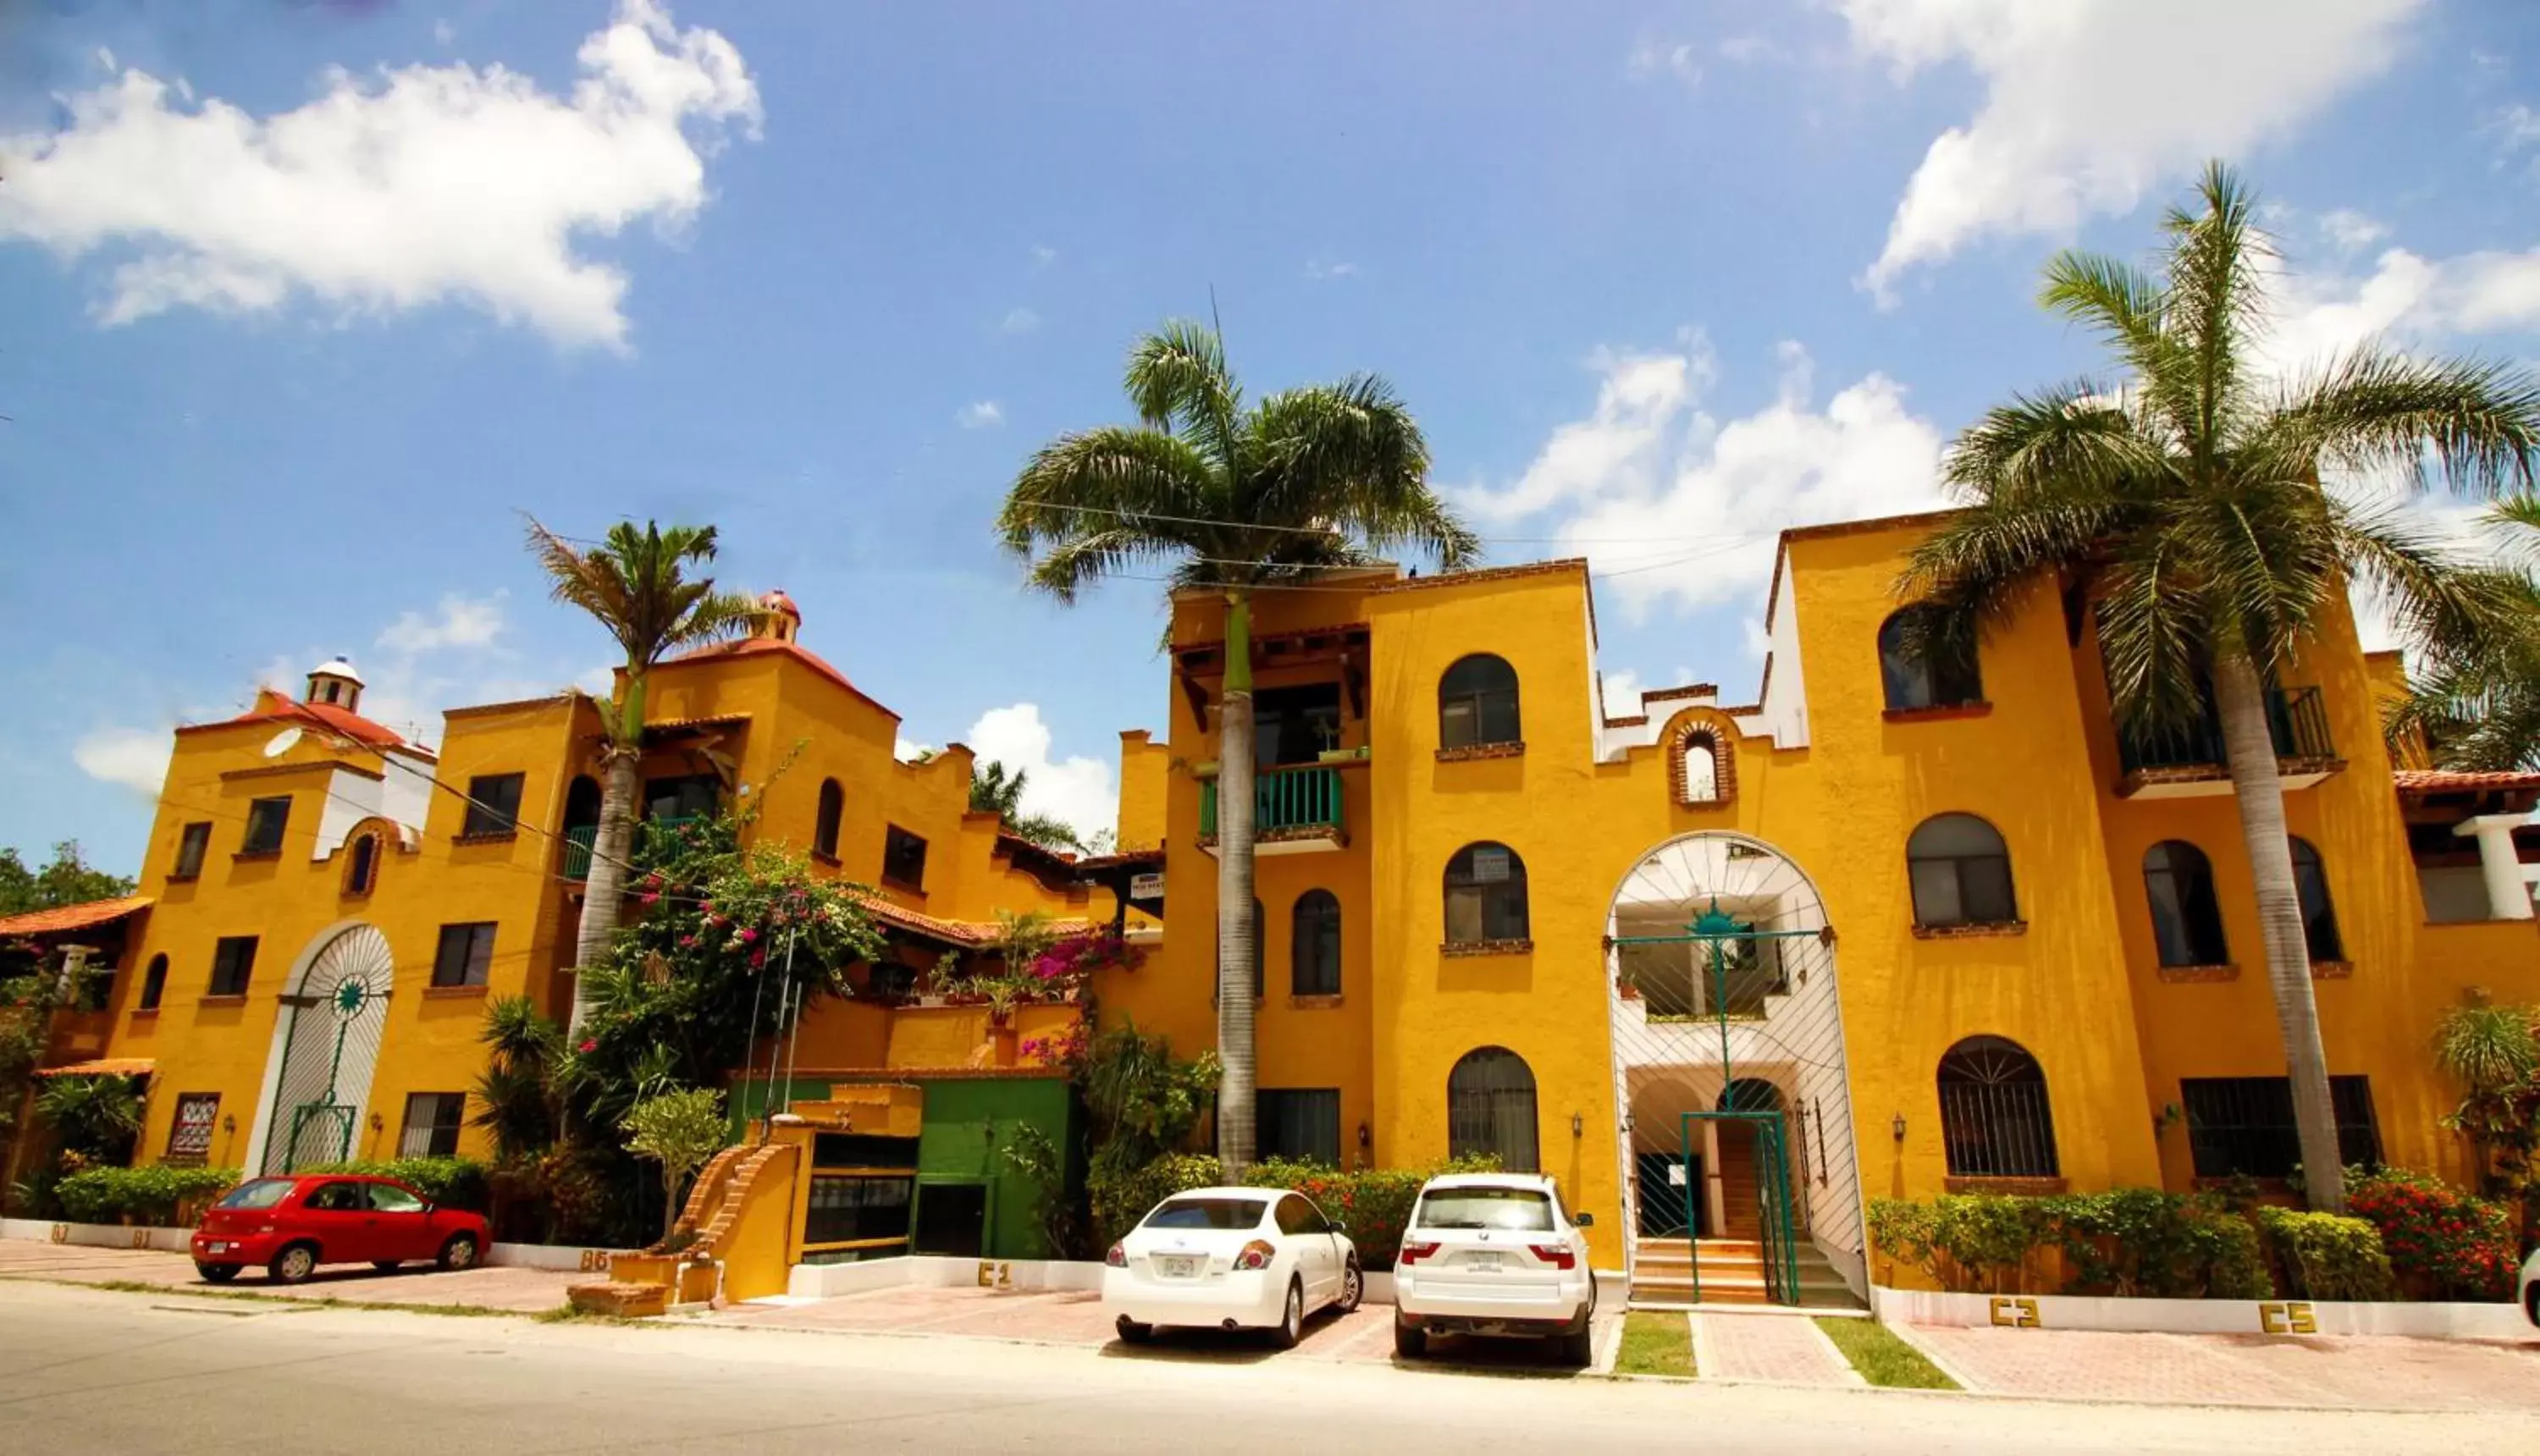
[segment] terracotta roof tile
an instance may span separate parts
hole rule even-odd
[[[865,906],[878,922],[966,948],[980,948],[993,945],[1003,932],[997,923],[953,921],[927,915],[877,895],[863,896]],[[1044,929],[1061,937],[1085,934],[1094,929],[1094,922],[1079,919],[1064,919],[1047,921]]]
[[[0,936],[30,936],[73,932],[112,923],[152,906],[153,897],[136,895],[118,898],[99,900],[30,912],[0,920]]]
[[[155,1071],[155,1060],[148,1058],[105,1058],[41,1069],[34,1075],[40,1076],[85,1075],[149,1075]]]
[[[2428,793],[2540,789],[2540,772],[2508,771],[2396,770],[2392,775],[2394,787],[2401,793]]]
[[[340,734],[370,748],[407,747],[406,740],[395,731],[335,705],[298,702],[274,692],[279,705],[269,711],[250,711],[231,719],[179,728],[179,732],[203,728],[267,724],[312,728]]]

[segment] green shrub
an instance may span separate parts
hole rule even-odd
[[[1944,1289],[1961,1292],[2003,1292],[2022,1283],[2023,1265],[2053,1238],[2051,1200],[1998,1195],[1944,1195],[1928,1202],[1872,1199],[1868,1213],[1873,1245],[1890,1257],[1917,1267]]]
[[[2220,1196],[2174,1194],[2152,1189],[2125,1189],[2043,1201],[2069,1272],[2065,1292],[2170,1298],[2268,1298],[2275,1292],[2257,1231]]]
[[[237,1168],[198,1168],[157,1164],[136,1168],[100,1167],[85,1169],[62,1178],[53,1191],[66,1217],[79,1222],[124,1222],[167,1227],[236,1185],[243,1177]]]
[[[406,1184],[436,1205],[482,1213],[490,1207],[488,1171],[475,1160],[457,1157],[419,1157],[399,1159],[340,1162],[294,1170],[301,1173],[333,1172],[391,1178]]]
[[[2394,1296],[2393,1270],[2377,1228],[2366,1219],[2260,1206],[2253,1215],[2285,1277],[2290,1296],[2321,1300],[2385,1300]]]
[[[1088,1193],[1097,1241],[1105,1248],[1125,1235],[1158,1203],[1177,1192],[1226,1183],[1226,1169],[1215,1157],[1197,1154],[1168,1154],[1124,1171],[1097,1165],[1089,1172]]]
[[[1390,1271],[1397,1258],[1401,1239],[1420,1191],[1430,1177],[1450,1173],[1498,1171],[1496,1157],[1456,1159],[1422,1168],[1344,1171],[1313,1163],[1274,1160],[1259,1163],[1247,1170],[1242,1181],[1248,1186],[1292,1189],[1309,1198],[1351,1237],[1366,1271]]]

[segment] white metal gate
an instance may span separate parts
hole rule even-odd
[[[273,1173],[352,1158],[384,1028],[392,979],[391,956],[387,938],[372,926],[356,926],[335,936],[312,961],[296,989],[284,995],[285,1047],[275,1087],[261,1172]]]

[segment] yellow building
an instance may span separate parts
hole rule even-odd
[[[1788,1209],[1799,1293],[1863,1286],[1865,1199],[1964,1189],[2085,1190],[2288,1172],[2293,1145],[2282,1052],[2232,794],[2214,732],[2136,740],[2116,729],[2086,611],[2041,590],[1982,646],[1973,675],[1903,652],[1893,583],[1931,517],[1786,531],[1767,606],[1769,653],[1754,701],[1730,705],[1700,683],[1603,703],[1586,564],[1558,562],[1421,578],[1349,571],[1258,596],[1254,605],[1262,975],[1257,1033],[1262,1152],[1405,1166],[1481,1150],[1550,1173],[1596,1223],[1599,1266],[1633,1269],[1636,1291],[1680,1289],[1686,1229],[1720,1239],[1705,1290],[1757,1292],[1777,1204]],[[2377,728],[2373,675],[2342,612],[2275,699],[2326,1047],[2349,1151],[2462,1176],[2426,1044],[2436,1016],[2467,993],[2540,1000],[2540,949],[2515,836],[2540,777],[2395,772]],[[1213,1041],[1215,720],[1223,668],[1223,601],[1188,591],[1173,603],[1169,745],[1124,738],[1122,843],[1158,838],[1169,902],[1158,960],[1101,988],[1102,1002],[1191,1049]]]
[[[426,748],[360,715],[362,678],[339,659],[317,667],[297,694],[266,688],[240,717],[178,728],[142,871],[143,907],[124,910],[113,984],[103,1009],[66,1018],[60,1043],[102,1070],[147,1071],[151,1083],[139,1156],[272,1171],[325,1161],[485,1151],[466,1096],[485,1064],[479,1034],[489,1000],[525,995],[560,1020],[570,1006],[573,949],[600,795],[592,773],[601,729],[589,701],[573,695],[450,710],[438,748]],[[919,764],[892,756],[899,719],[796,640],[800,611],[774,592],[755,635],[666,662],[653,671],[643,773],[646,819],[693,815],[739,792],[757,795],[757,836],[807,851],[820,867],[879,888],[881,923],[903,945],[977,947],[998,910],[1085,916],[1092,901],[1062,858],[1002,832],[996,815],[969,811],[970,752],[956,745]],[[956,1066],[974,1047],[909,1055]]]
[[[1587,567],[1573,560],[1418,578],[1387,568],[1340,571],[1255,600],[1262,1152],[1399,1167],[1479,1151],[1553,1174],[1594,1226],[1598,1264],[1663,1295],[1693,1278],[1684,1234],[1704,1236],[1704,1294],[1857,1295],[1870,1278],[1865,1201],[1960,1189],[2169,1187],[2292,1168],[2291,1105],[2235,805],[2214,732],[2136,737],[2116,728],[2085,604],[2037,590],[1965,668],[1911,656],[1892,588],[1929,516],[1786,531],[1765,607],[1769,654],[1749,703],[1697,683],[1605,702]],[[463,1117],[485,999],[526,993],[560,1013],[597,798],[593,713],[573,697],[453,710],[436,752],[359,718],[360,679],[339,661],[234,720],[180,729],[153,838],[110,1005],[73,1045],[154,1071],[144,1154],[269,1168],[319,1156],[479,1149]],[[761,634],[659,668],[645,768],[648,815],[687,814],[739,783],[763,794],[758,830],[880,891],[900,950],[849,1000],[810,1007],[780,1099],[833,1120],[922,1097],[922,1126],[950,1131],[897,1171],[972,1232],[947,1249],[1028,1245],[1028,1213],[988,1149],[1012,1119],[1068,1120],[1064,1086],[1014,1043],[1064,1032],[1074,1007],[1030,1007],[1003,1026],[982,1007],[909,1003],[907,971],[941,951],[991,952],[1000,909],[1129,925],[1147,959],[1094,977],[1097,1005],[1192,1054],[1216,1041],[1214,823],[1224,601],[1195,591],[1173,601],[1164,730],[1122,733],[1119,855],[1069,863],[967,811],[968,752],[896,762],[893,716],[794,640],[800,616],[775,596]],[[2363,655],[2342,612],[2273,699],[2327,1054],[2348,1152],[2464,1177],[2426,1042],[2436,1017],[2467,994],[2540,1001],[2540,951],[2524,870],[2540,775],[2462,775],[2395,767],[2377,727],[2396,661]],[[805,1133],[781,1265],[892,1252],[821,1227],[821,1141]]]

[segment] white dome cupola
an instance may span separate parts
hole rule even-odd
[[[308,675],[305,701],[311,704],[323,704],[339,707],[348,712],[357,712],[364,681],[349,659],[339,655],[314,668]]]

